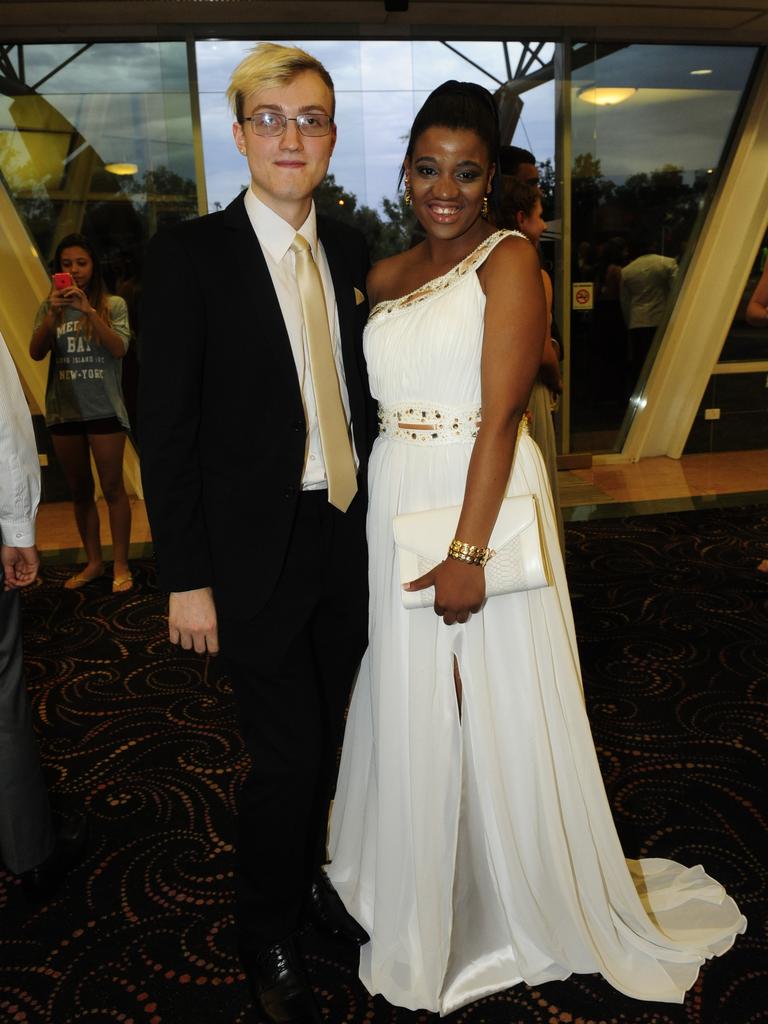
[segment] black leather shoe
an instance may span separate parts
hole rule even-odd
[[[57,830],[53,851],[45,861],[21,875],[22,888],[27,898],[33,901],[47,900],[52,898],[69,870],[81,860],[85,851],[88,830],[86,818],[81,814],[64,821]]]
[[[253,952],[240,948],[241,961],[249,982],[254,999],[272,1024],[322,1024],[322,1018],[316,1005],[308,982],[304,973],[298,952],[293,941],[289,939],[262,950]]]
[[[324,871],[319,869],[310,889],[309,910],[313,921],[326,932],[337,938],[362,946],[369,941],[369,936],[356,920],[348,912]]]

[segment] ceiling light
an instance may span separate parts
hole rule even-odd
[[[702,68],[704,69],[699,69],[693,70],[689,72],[690,75],[699,76],[704,76],[712,74],[712,69]]]
[[[134,163],[122,162],[111,162],[104,165],[104,169],[108,172],[116,175],[125,176],[136,174],[138,170],[138,166]]]
[[[589,87],[580,90],[577,94],[579,98],[587,102],[600,106],[614,106],[627,100],[637,92],[637,88],[631,87]]]

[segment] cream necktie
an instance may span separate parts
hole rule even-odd
[[[345,512],[357,492],[355,465],[332,347],[322,281],[309,244],[298,232],[290,248],[295,253],[295,272],[302,306],[321,443],[328,487],[328,499],[330,503]]]

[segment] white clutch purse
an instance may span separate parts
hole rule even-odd
[[[541,588],[551,585],[551,570],[540,528],[535,496],[530,494],[504,498],[488,546],[496,552],[485,565],[486,598],[501,594]],[[444,560],[450,543],[455,536],[461,505],[395,516],[393,521],[395,542],[398,553],[401,583],[409,582],[418,578]],[[406,608],[432,607],[435,598],[434,587],[414,592],[402,591],[402,600]]]

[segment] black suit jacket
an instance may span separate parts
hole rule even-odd
[[[306,423],[295,363],[270,274],[244,207],[243,194],[222,211],[160,231],[149,245],[143,278],[139,422],[143,484],[162,587],[173,592],[212,586],[219,612],[236,619],[251,617],[266,603],[277,581],[290,537],[305,456]],[[349,512],[363,503],[371,419],[361,336],[369,306],[356,300],[364,294],[369,255],[363,236],[348,226],[318,216],[318,232],[328,259],[337,301],[343,359],[357,453],[360,459],[360,491]]]

